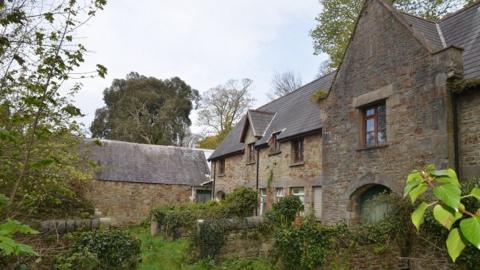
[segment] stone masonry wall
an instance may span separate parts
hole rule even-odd
[[[477,177],[480,177],[480,92],[476,91],[471,91],[466,93],[462,93],[459,97],[458,104],[459,122],[458,120],[459,132],[459,141],[460,155],[459,159],[461,168],[461,177],[464,179],[469,179]]]
[[[356,191],[367,185],[377,184],[385,186],[401,194],[405,179],[411,170],[420,168],[429,163],[434,163],[441,167],[454,166],[453,120],[451,102],[447,89],[447,79],[450,71],[460,71],[462,55],[460,50],[451,48],[432,55],[419,40],[380,1],[370,0],[359,21],[358,26],[328,98],[320,104],[325,110],[323,137],[324,186],[323,211],[325,223],[334,223],[343,219],[351,220],[358,218],[351,199]],[[361,107],[382,100],[386,102],[387,144],[381,147],[362,149],[360,136],[362,132]]]
[[[268,179],[273,169],[273,175],[272,188],[283,187],[287,196],[291,187],[305,187],[305,204],[308,211],[313,202],[312,197],[312,186],[321,186],[322,170],[322,142],[321,133],[304,137],[304,164],[292,165],[291,156],[291,142],[287,141],[280,144],[281,153],[270,155],[270,148],[265,148],[259,149],[259,188],[266,188]],[[232,191],[237,187],[243,186],[255,188],[256,180],[256,163],[248,164],[246,150],[245,154],[241,154],[225,158],[225,176],[218,175],[218,166],[216,166],[217,170],[215,188],[216,192],[221,191],[228,193]],[[246,145],[255,140],[249,129],[246,138]]]
[[[182,185],[147,184],[106,181],[101,181],[95,180],[92,184],[92,188],[88,196],[92,201],[97,209],[101,211],[103,215],[112,218],[112,225],[121,225],[136,224],[147,218],[151,209],[157,206],[168,203],[176,203],[189,202],[192,195],[192,191],[191,187]]]

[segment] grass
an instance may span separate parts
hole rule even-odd
[[[155,237],[151,237],[148,229],[141,227],[135,227],[130,229],[131,233],[141,240],[142,244],[141,250],[142,254],[142,262],[137,270],[225,270],[273,270],[273,268],[267,260],[261,258],[253,260],[241,259],[233,259],[225,261],[222,265],[214,265],[213,262],[208,261],[204,261],[193,263],[188,263],[189,245],[188,240],[183,239],[175,241],[168,241],[159,236]]]

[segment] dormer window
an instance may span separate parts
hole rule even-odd
[[[274,133],[271,138],[270,141],[270,154],[275,154],[280,153],[280,141],[279,143],[277,136],[278,138],[279,133]]]
[[[251,143],[247,145],[247,163],[250,164],[255,163],[256,161],[256,156],[255,143]]]

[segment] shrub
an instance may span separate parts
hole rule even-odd
[[[228,194],[223,202],[222,210],[224,217],[238,217],[242,218],[245,217],[252,216],[258,204],[258,194],[254,190],[250,188],[242,187],[235,189],[232,193]]]
[[[192,234],[192,249],[198,252],[197,257],[204,259],[210,259],[215,260],[221,248],[225,244],[225,239],[226,227],[223,220],[214,219],[212,220],[205,221],[199,224],[199,228],[196,233]]]
[[[325,261],[330,244],[330,232],[311,219],[308,219],[298,226],[288,226],[278,230],[275,237],[274,251],[276,255],[276,258],[280,258],[280,266],[284,269],[292,269],[307,270],[314,269]]]
[[[267,213],[267,219],[271,222],[275,224],[291,224],[299,213],[304,210],[303,204],[298,197],[291,195],[280,200],[278,203],[274,204],[270,212]]]
[[[75,268],[82,269],[100,269],[104,270],[117,269],[135,269],[140,260],[140,241],[129,234],[128,232],[120,230],[111,230],[107,231],[101,231],[85,232],[79,235],[70,251],[58,257],[56,267],[58,269],[71,269]]]

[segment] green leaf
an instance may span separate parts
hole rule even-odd
[[[460,186],[457,175],[455,171],[451,169],[446,169],[448,170],[436,170],[432,172],[432,175],[436,177],[435,178],[436,182],[443,184],[453,184],[457,186]]]
[[[460,228],[463,236],[478,249],[480,249],[480,217],[472,217],[462,220],[460,223]]]
[[[420,173],[416,171],[410,174],[407,179],[407,183],[404,189],[404,197],[405,197],[409,194],[411,190],[420,184],[423,180]]]
[[[463,240],[457,227],[450,232],[446,241],[447,249],[449,255],[452,259],[454,263],[466,246],[466,245]]]
[[[423,194],[428,189],[428,185],[426,183],[422,183],[418,185],[418,186],[411,190],[411,192],[409,193],[412,203],[416,203],[415,202],[419,196]]]
[[[460,213],[442,205],[438,204],[434,207],[433,212],[433,214],[436,220],[443,226],[447,229],[450,230],[453,224],[458,220],[464,216]]]
[[[432,175],[432,174],[436,169],[436,165],[434,164],[431,164],[427,165],[425,169],[428,174],[431,175]]]
[[[474,197],[478,200],[480,200],[480,188],[476,188],[472,189],[472,190],[470,194],[471,195]]]
[[[424,216],[425,212],[428,207],[428,204],[424,202],[422,202],[412,214],[411,218],[413,223],[417,229],[418,231],[420,228],[420,227],[424,222]]]
[[[459,187],[453,184],[442,184],[444,185],[437,186],[433,188],[433,192],[437,198],[443,202],[446,205],[452,208],[456,211],[458,211],[458,208],[460,204],[461,195],[461,191]]]

